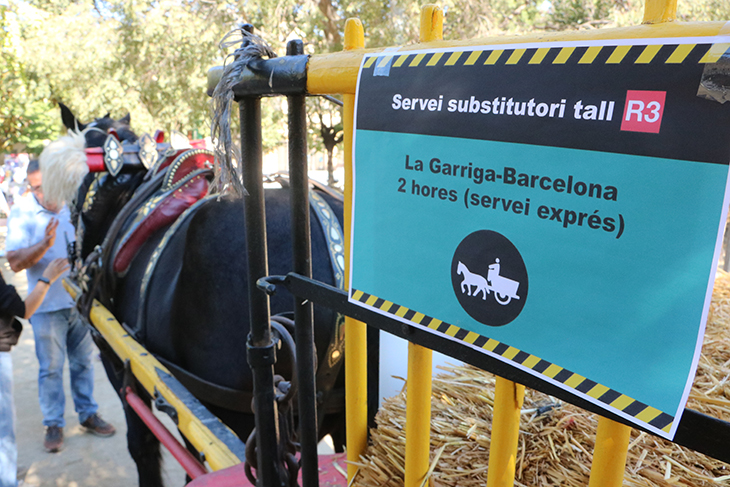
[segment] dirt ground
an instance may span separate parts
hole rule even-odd
[[[103,418],[115,425],[117,432],[112,438],[100,438],[84,432],[80,426],[69,391],[68,364],[65,369],[66,409],[65,413],[66,425],[64,429],[65,447],[61,452],[52,454],[43,449],[44,430],[38,399],[38,388],[37,384],[38,364],[35,354],[33,334],[30,324],[24,321],[24,330],[19,344],[12,351],[14,371],[14,395],[17,417],[18,464],[20,485],[38,487],[130,487],[138,485],[135,466],[126,448],[126,429],[121,402],[109,383],[98,355],[94,355],[95,390],[94,395]],[[23,297],[27,292],[27,283],[24,272],[16,274],[11,270],[4,256],[5,221],[0,221],[0,268],[7,283],[13,284]],[[166,486],[182,486],[185,482],[185,473],[164,447],[163,464]],[[157,415],[169,427],[173,426],[167,415]]]

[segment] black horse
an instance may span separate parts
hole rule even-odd
[[[79,184],[78,193],[71,208],[78,235],[73,258],[84,293],[79,301],[81,308],[93,298],[99,299],[140,342],[178,377],[205,406],[245,441],[255,426],[251,408],[252,375],[246,360],[246,341],[249,330],[248,291],[245,226],[242,199],[223,194],[206,195],[212,174],[209,153],[199,150],[169,150],[148,169],[141,165],[123,168],[116,176],[109,172],[89,173]],[[315,341],[320,369],[317,374],[318,395],[322,398],[320,409],[329,413],[321,417],[320,438],[331,433],[339,452],[344,442],[344,401],[341,368],[344,349],[340,316],[325,308],[315,307]],[[332,260],[339,260],[333,250],[341,250],[342,201],[334,192],[316,190],[311,211],[313,278],[336,286],[341,273]],[[292,270],[289,190],[285,187],[266,190],[267,225],[270,274],[284,274]],[[159,443],[132,410],[125,406],[128,429],[128,448],[138,468],[140,486],[161,486]],[[117,121],[105,116],[88,124],[79,123],[69,109],[61,105],[64,126],[84,133],[87,147],[100,147],[112,134],[123,142],[138,143],[136,135],[129,129],[129,116]],[[277,322],[293,334],[291,316],[293,297],[284,291],[271,297],[271,309]],[[119,391],[125,378],[121,364],[106,359],[105,364],[110,380]],[[275,371],[286,378],[291,377],[291,366],[283,356]]]

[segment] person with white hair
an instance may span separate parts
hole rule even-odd
[[[97,414],[98,406],[93,397],[93,386],[94,378],[91,358],[94,348],[89,331],[76,312],[73,300],[58,281],[50,286],[46,298],[30,321],[33,329],[37,357],[39,361],[39,400],[45,429],[44,447],[48,452],[57,452],[63,448],[63,437],[65,401],[63,386],[63,371],[65,359],[68,354],[72,396],[79,421],[88,431],[99,436],[112,436],[116,429]],[[38,161],[30,161],[27,172],[27,180],[30,192],[14,204],[9,218],[6,242],[6,257],[13,272],[27,271],[29,293],[38,285],[50,285],[41,273],[54,258],[67,257],[67,242],[74,242],[75,236],[68,207],[62,203],[58,204],[44,198],[41,173]],[[40,160],[47,154],[45,148]]]

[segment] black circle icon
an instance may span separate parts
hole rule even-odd
[[[455,251],[451,266],[452,285],[457,299],[464,310],[474,319],[481,323],[491,326],[503,326],[514,320],[524,308],[528,293],[528,277],[526,267],[519,252],[509,239],[499,233],[488,230],[480,230],[472,233],[462,240]]]

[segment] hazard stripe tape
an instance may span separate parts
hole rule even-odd
[[[730,55],[730,43],[714,43],[716,44],[643,45],[525,48],[502,49],[408,54],[394,55],[393,53],[374,55],[365,59],[364,68],[368,69],[387,64],[394,59],[393,68],[403,67],[466,66],[499,65],[512,66],[516,65],[577,64],[583,65],[590,64],[681,64],[685,62],[705,64],[716,63],[721,57]]]
[[[620,411],[666,433],[670,433],[674,417],[659,410],[562,367],[498,341],[458,327],[359,290],[353,289],[350,298],[380,311],[416,324],[495,354],[509,361],[563,384],[569,388]]]

